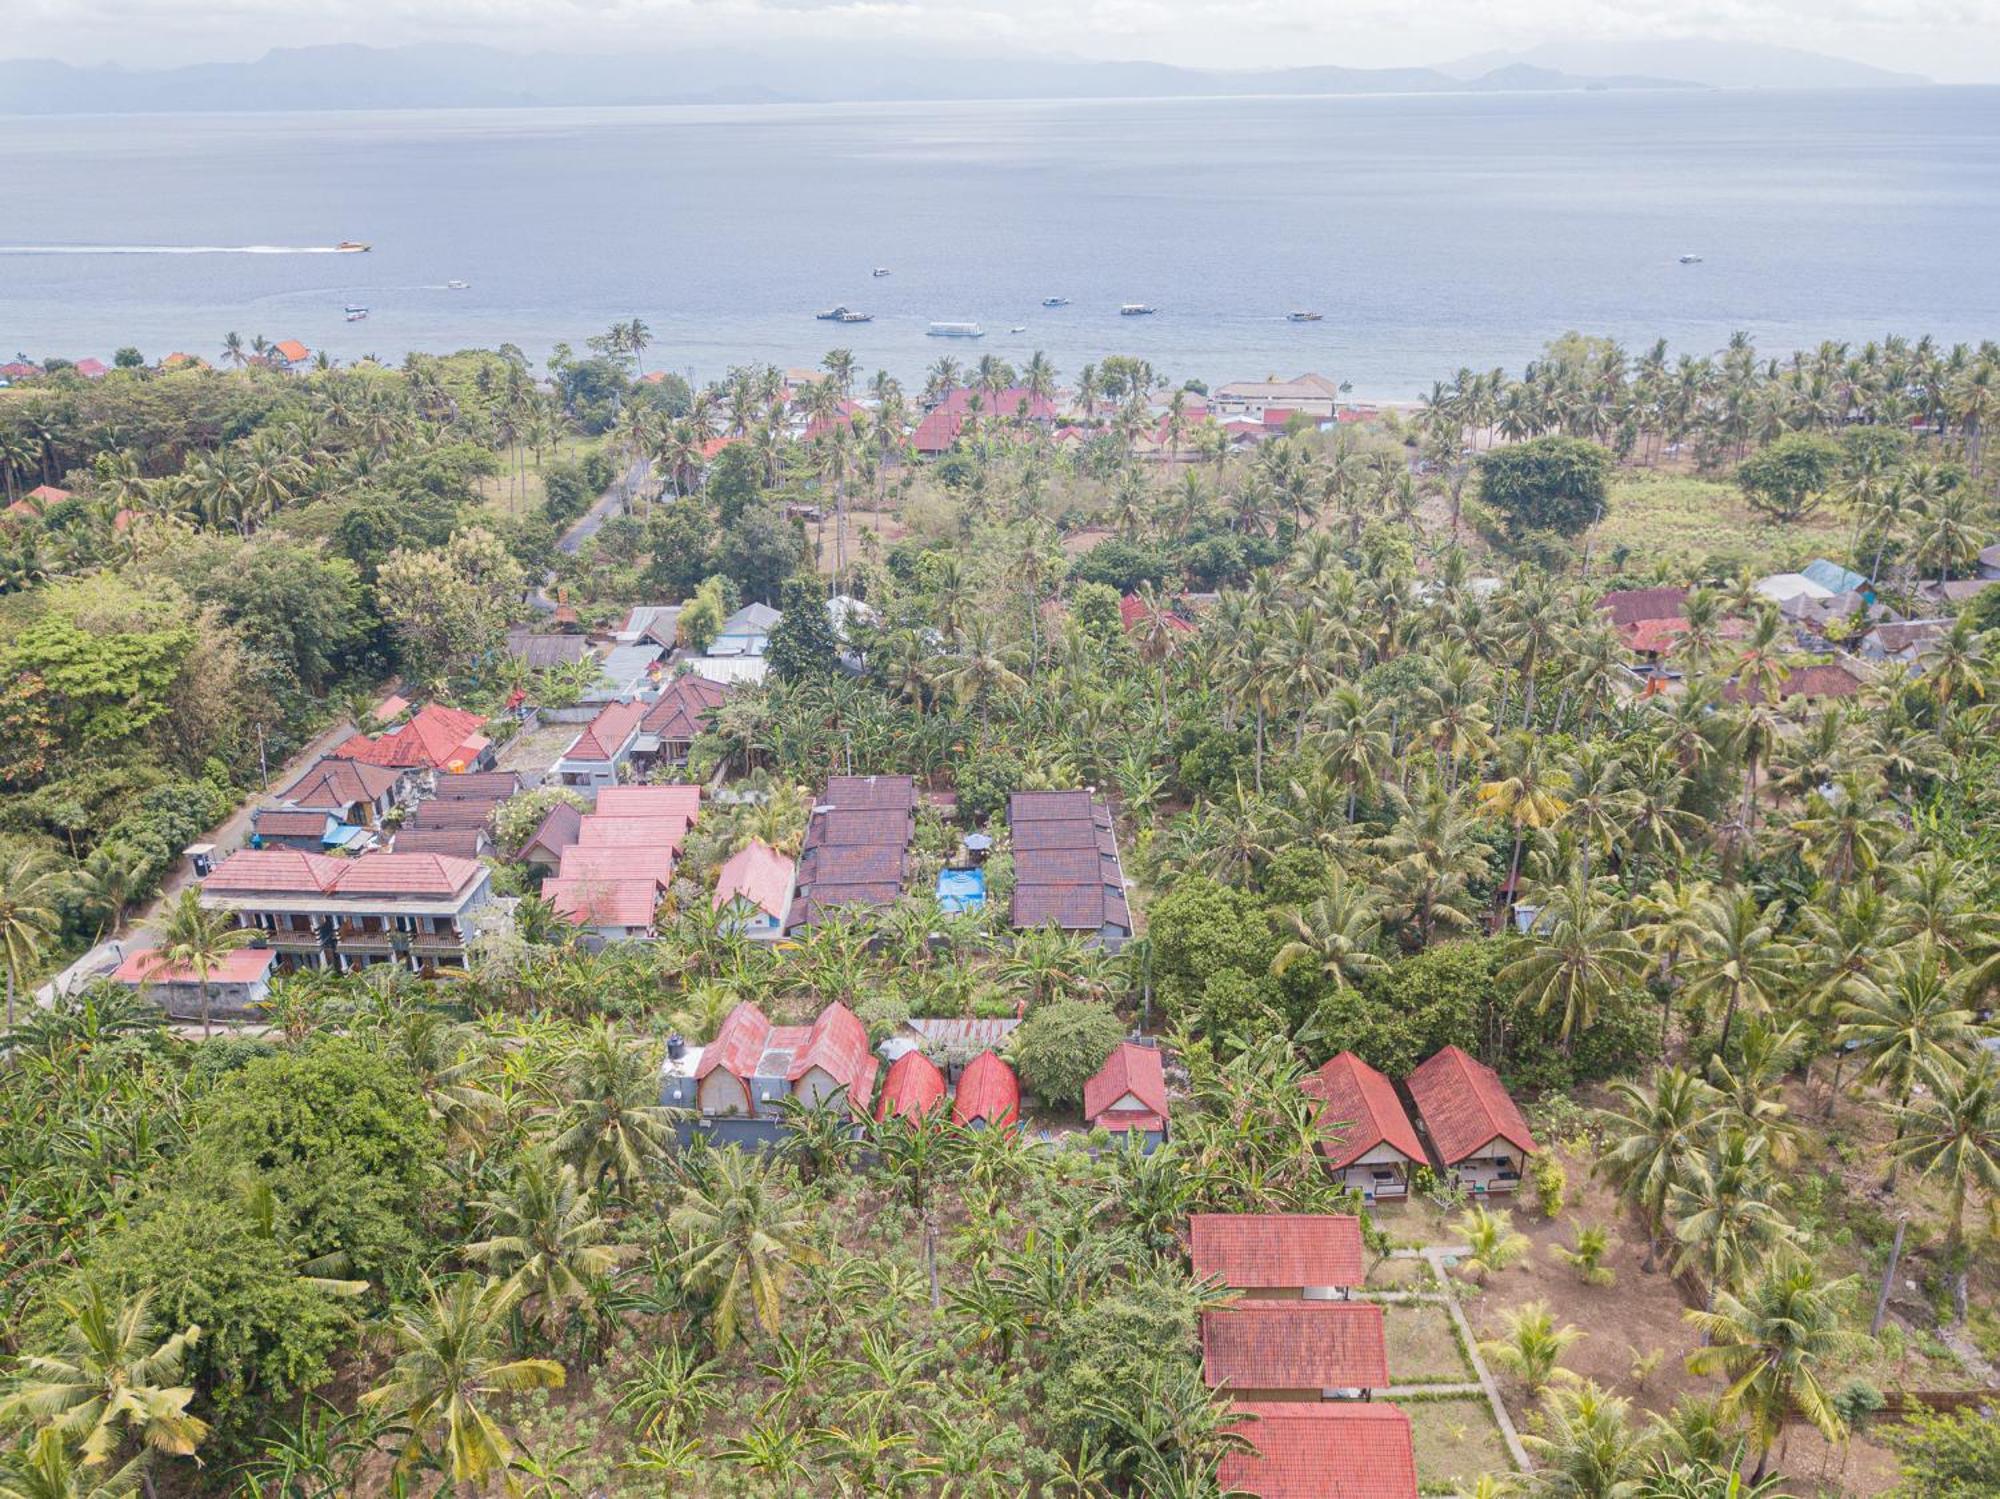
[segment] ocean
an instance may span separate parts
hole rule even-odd
[[[109,357],[119,345],[216,357],[225,333],[296,339],[344,360],[515,342],[536,357],[636,315],[653,330],[645,364],[712,379],[736,363],[812,364],[837,344],[911,382],[938,356],[1049,354],[1064,377],[1107,353],[1138,354],[1172,376],[1214,381],[1316,370],[1350,383],[1357,398],[1410,399],[1462,366],[1516,368],[1568,329],[1705,353],[1742,328],[1767,352],[1898,332],[1956,342],[2000,336],[2000,88],[1865,92],[1617,92],[1523,95],[0,118],[0,355]],[[988,335],[975,343],[926,338],[931,320],[977,320]],[[814,311],[844,302],[875,320],[845,327],[814,321]],[[347,238],[373,243],[368,255],[312,254]],[[1154,317],[1120,318],[1124,302],[1156,305]],[[1319,323],[1289,324],[1292,309],[1322,312]]]

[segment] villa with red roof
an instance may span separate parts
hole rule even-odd
[[[484,769],[491,763],[490,741],[478,731],[486,721],[483,716],[433,703],[426,706],[400,726],[377,736],[357,734],[330,752],[336,757],[388,768],[427,771]]]
[[[209,1018],[231,1020],[257,1018],[259,1005],[266,999],[278,954],[268,947],[245,947],[224,954],[207,969],[205,1003],[202,983],[190,966],[167,963],[158,948],[131,952],[111,975],[111,981],[131,988],[161,1006],[174,1020],[191,1021],[203,1019],[204,1003]]]
[[[1495,1071],[1455,1046],[1447,1046],[1420,1065],[1406,1083],[1437,1163],[1454,1183],[1476,1195],[1513,1192],[1518,1187],[1527,1158],[1539,1151],[1523,1117]]]
[[[837,1002],[825,1008],[810,1026],[774,1026],[756,1005],[745,1001],[732,1010],[707,1046],[684,1048],[677,1058],[670,1047],[662,1078],[662,1104],[697,1115],[685,1134],[707,1136],[713,1143],[770,1144],[780,1138],[784,1125],[783,1100],[790,1098],[809,1108],[834,1108],[866,1119],[879,1066],[863,1025],[850,1009]]]
[[[581,788],[617,786],[622,771],[630,764],[639,740],[641,723],[650,705],[640,700],[612,702],[602,708],[569,745],[550,769],[549,776],[556,784]]]
[[[1349,1214],[1194,1214],[1189,1221],[1189,1254],[1196,1278],[1214,1278],[1249,1299],[1343,1300],[1351,1289],[1363,1283],[1366,1271],[1358,1218]]]
[[[1099,1071],[1086,1082],[1084,1093],[1084,1114],[1087,1125],[1121,1136],[1139,1135],[1148,1154],[1168,1138],[1169,1103],[1159,1049],[1127,1041],[1117,1044]]]
[[[1428,1156],[1390,1080],[1351,1052],[1342,1052],[1305,1080],[1304,1091],[1323,1102],[1318,1116],[1321,1138],[1319,1149],[1328,1172],[1369,1202],[1406,1198],[1412,1169],[1428,1164]]]
[[[653,877],[607,878],[590,876],[558,877],[543,882],[539,897],[572,924],[586,929],[596,945],[607,941],[647,939],[655,935],[657,910],[662,891],[661,883]]]
[[[293,373],[303,372],[309,365],[312,351],[296,339],[286,339],[273,344],[264,356],[267,365]]]
[[[903,1054],[889,1068],[875,1108],[875,1119],[924,1117],[934,1113],[945,1106],[947,1091],[946,1079],[939,1068],[919,1051],[912,1050]]]
[[[237,926],[256,930],[283,969],[326,966],[345,972],[387,961],[421,972],[464,966],[467,946],[482,927],[500,921],[492,902],[490,870],[476,861],[429,853],[368,853],[352,859],[284,849],[243,850],[224,859],[201,883],[201,905],[230,915]]]
[[[795,863],[760,840],[753,839],[722,864],[712,898],[712,909],[721,928],[760,941],[774,940],[781,934],[783,922],[791,903],[796,873]]]
[[[1383,1308],[1378,1302],[1246,1300],[1229,1307],[1205,1310],[1200,1318],[1205,1380],[1211,1388],[1225,1388],[1232,1398],[1247,1401],[1293,1401],[1366,1399],[1390,1384]]]
[[[960,1076],[953,1100],[952,1121],[968,1129],[1005,1128],[1018,1123],[1020,1098],[1019,1080],[1013,1068],[994,1052],[989,1050],[981,1053],[968,1064]]]
[[[1411,1424],[1406,1413],[1391,1404],[1347,1402],[1243,1402],[1233,1409],[1243,1419],[1235,1429],[1247,1440],[1249,1450],[1233,1451],[1223,1457],[1218,1476],[1222,1492],[1264,1499],[1417,1499],[1418,1489]]]
[[[407,791],[407,774],[401,770],[328,755],[316,762],[279,793],[279,799],[290,808],[327,811],[350,825],[375,828]]]

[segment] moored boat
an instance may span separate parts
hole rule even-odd
[[[1041,305],[1048,308],[1057,308],[1070,305],[1070,298],[1059,296],[1049,296],[1042,299]]]
[[[984,336],[984,331],[977,322],[939,322],[935,321],[930,323],[926,331],[929,337],[962,338],[979,338]]]
[[[1122,305],[1119,310],[1119,316],[1130,317],[1154,315],[1159,309],[1151,305],[1140,303],[1128,303]]]
[[[1322,321],[1322,314],[1315,311],[1296,310],[1287,314],[1287,321],[1295,323],[1310,323]]]

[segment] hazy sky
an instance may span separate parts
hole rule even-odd
[[[1690,35],[1772,42],[1833,53],[1952,81],[2000,81],[2000,0],[1405,0],[0,0],[0,54],[148,65],[251,57],[272,46],[335,42],[474,41],[519,48],[669,47],[680,43],[823,36],[1222,65],[1325,63],[1377,66],[1443,61],[1468,52],[1561,38]]]

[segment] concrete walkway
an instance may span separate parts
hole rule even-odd
[[[1393,1290],[1371,1295],[1370,1299],[1387,1302],[1443,1304],[1452,1319],[1475,1374],[1477,1383],[1395,1386],[1380,1393],[1381,1398],[1484,1394],[1518,1472],[1533,1472],[1534,1465],[1505,1406],[1496,1381],[1480,1353],[1477,1339],[1452,1290],[1449,1262],[1469,1257],[1469,1245],[1447,1245],[1392,1251],[1391,1259],[1420,1259],[1428,1265],[1440,1290],[1430,1292]]]

